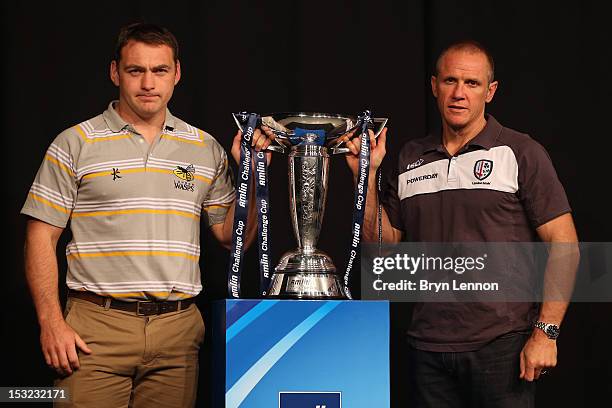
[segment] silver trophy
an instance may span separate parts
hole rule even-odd
[[[276,135],[274,142],[267,150],[289,154],[289,199],[291,219],[298,248],[284,254],[275,268],[267,296],[273,298],[326,299],[347,299],[341,277],[330,257],[316,247],[323,220],[327,194],[330,155],[345,153],[350,150],[342,145],[347,141],[359,136],[358,116],[321,113],[286,112],[263,115],[260,122]],[[373,130],[377,137],[387,122],[387,118],[372,118]],[[234,114],[234,118],[239,128],[243,130],[243,124],[239,114]]]

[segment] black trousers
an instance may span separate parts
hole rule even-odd
[[[476,351],[464,352],[430,352],[410,348],[408,365],[411,407],[454,408],[466,408],[470,407],[485,408],[530,408],[535,406],[535,383],[520,379],[520,366],[519,355],[530,333],[510,333],[500,337]]]

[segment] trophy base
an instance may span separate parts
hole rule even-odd
[[[299,250],[290,252],[282,257],[271,279],[271,284],[267,297],[281,299],[347,299],[343,286],[330,257],[321,251],[304,252]]]

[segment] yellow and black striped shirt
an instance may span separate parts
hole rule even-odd
[[[69,222],[73,237],[65,249],[68,261],[67,284],[69,288],[89,291],[127,300],[157,299],[172,300],[195,296],[202,290],[198,261],[200,252],[200,218],[203,209],[209,225],[223,222],[235,195],[226,153],[213,137],[173,116],[167,111],[163,130],[151,145],[117,114],[112,102],[104,113],[66,130],[58,135],[47,151],[21,212],[50,224],[64,228]]]

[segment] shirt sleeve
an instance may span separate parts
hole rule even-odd
[[[75,205],[77,194],[76,158],[80,149],[77,138],[69,131],[64,131],[56,138],[47,150],[21,211],[21,214],[27,215],[47,223],[61,228],[65,228],[69,220]]]
[[[395,228],[402,231],[405,231],[401,215],[401,205],[398,193],[398,180],[399,172],[397,168],[394,168],[387,176],[383,177],[380,195],[380,201],[384,208],[391,224]]]
[[[519,166],[518,175],[519,188],[518,195],[530,221],[535,228],[565,213],[571,212],[571,208],[564,188],[560,181],[550,158],[543,146],[530,138],[520,152],[518,159]]]
[[[207,212],[208,223],[209,227],[215,224],[223,223],[230,207],[233,204],[235,196],[233,177],[228,161],[227,155],[221,146],[217,146],[220,150],[220,159],[210,188],[207,196],[203,203],[203,210]]]

